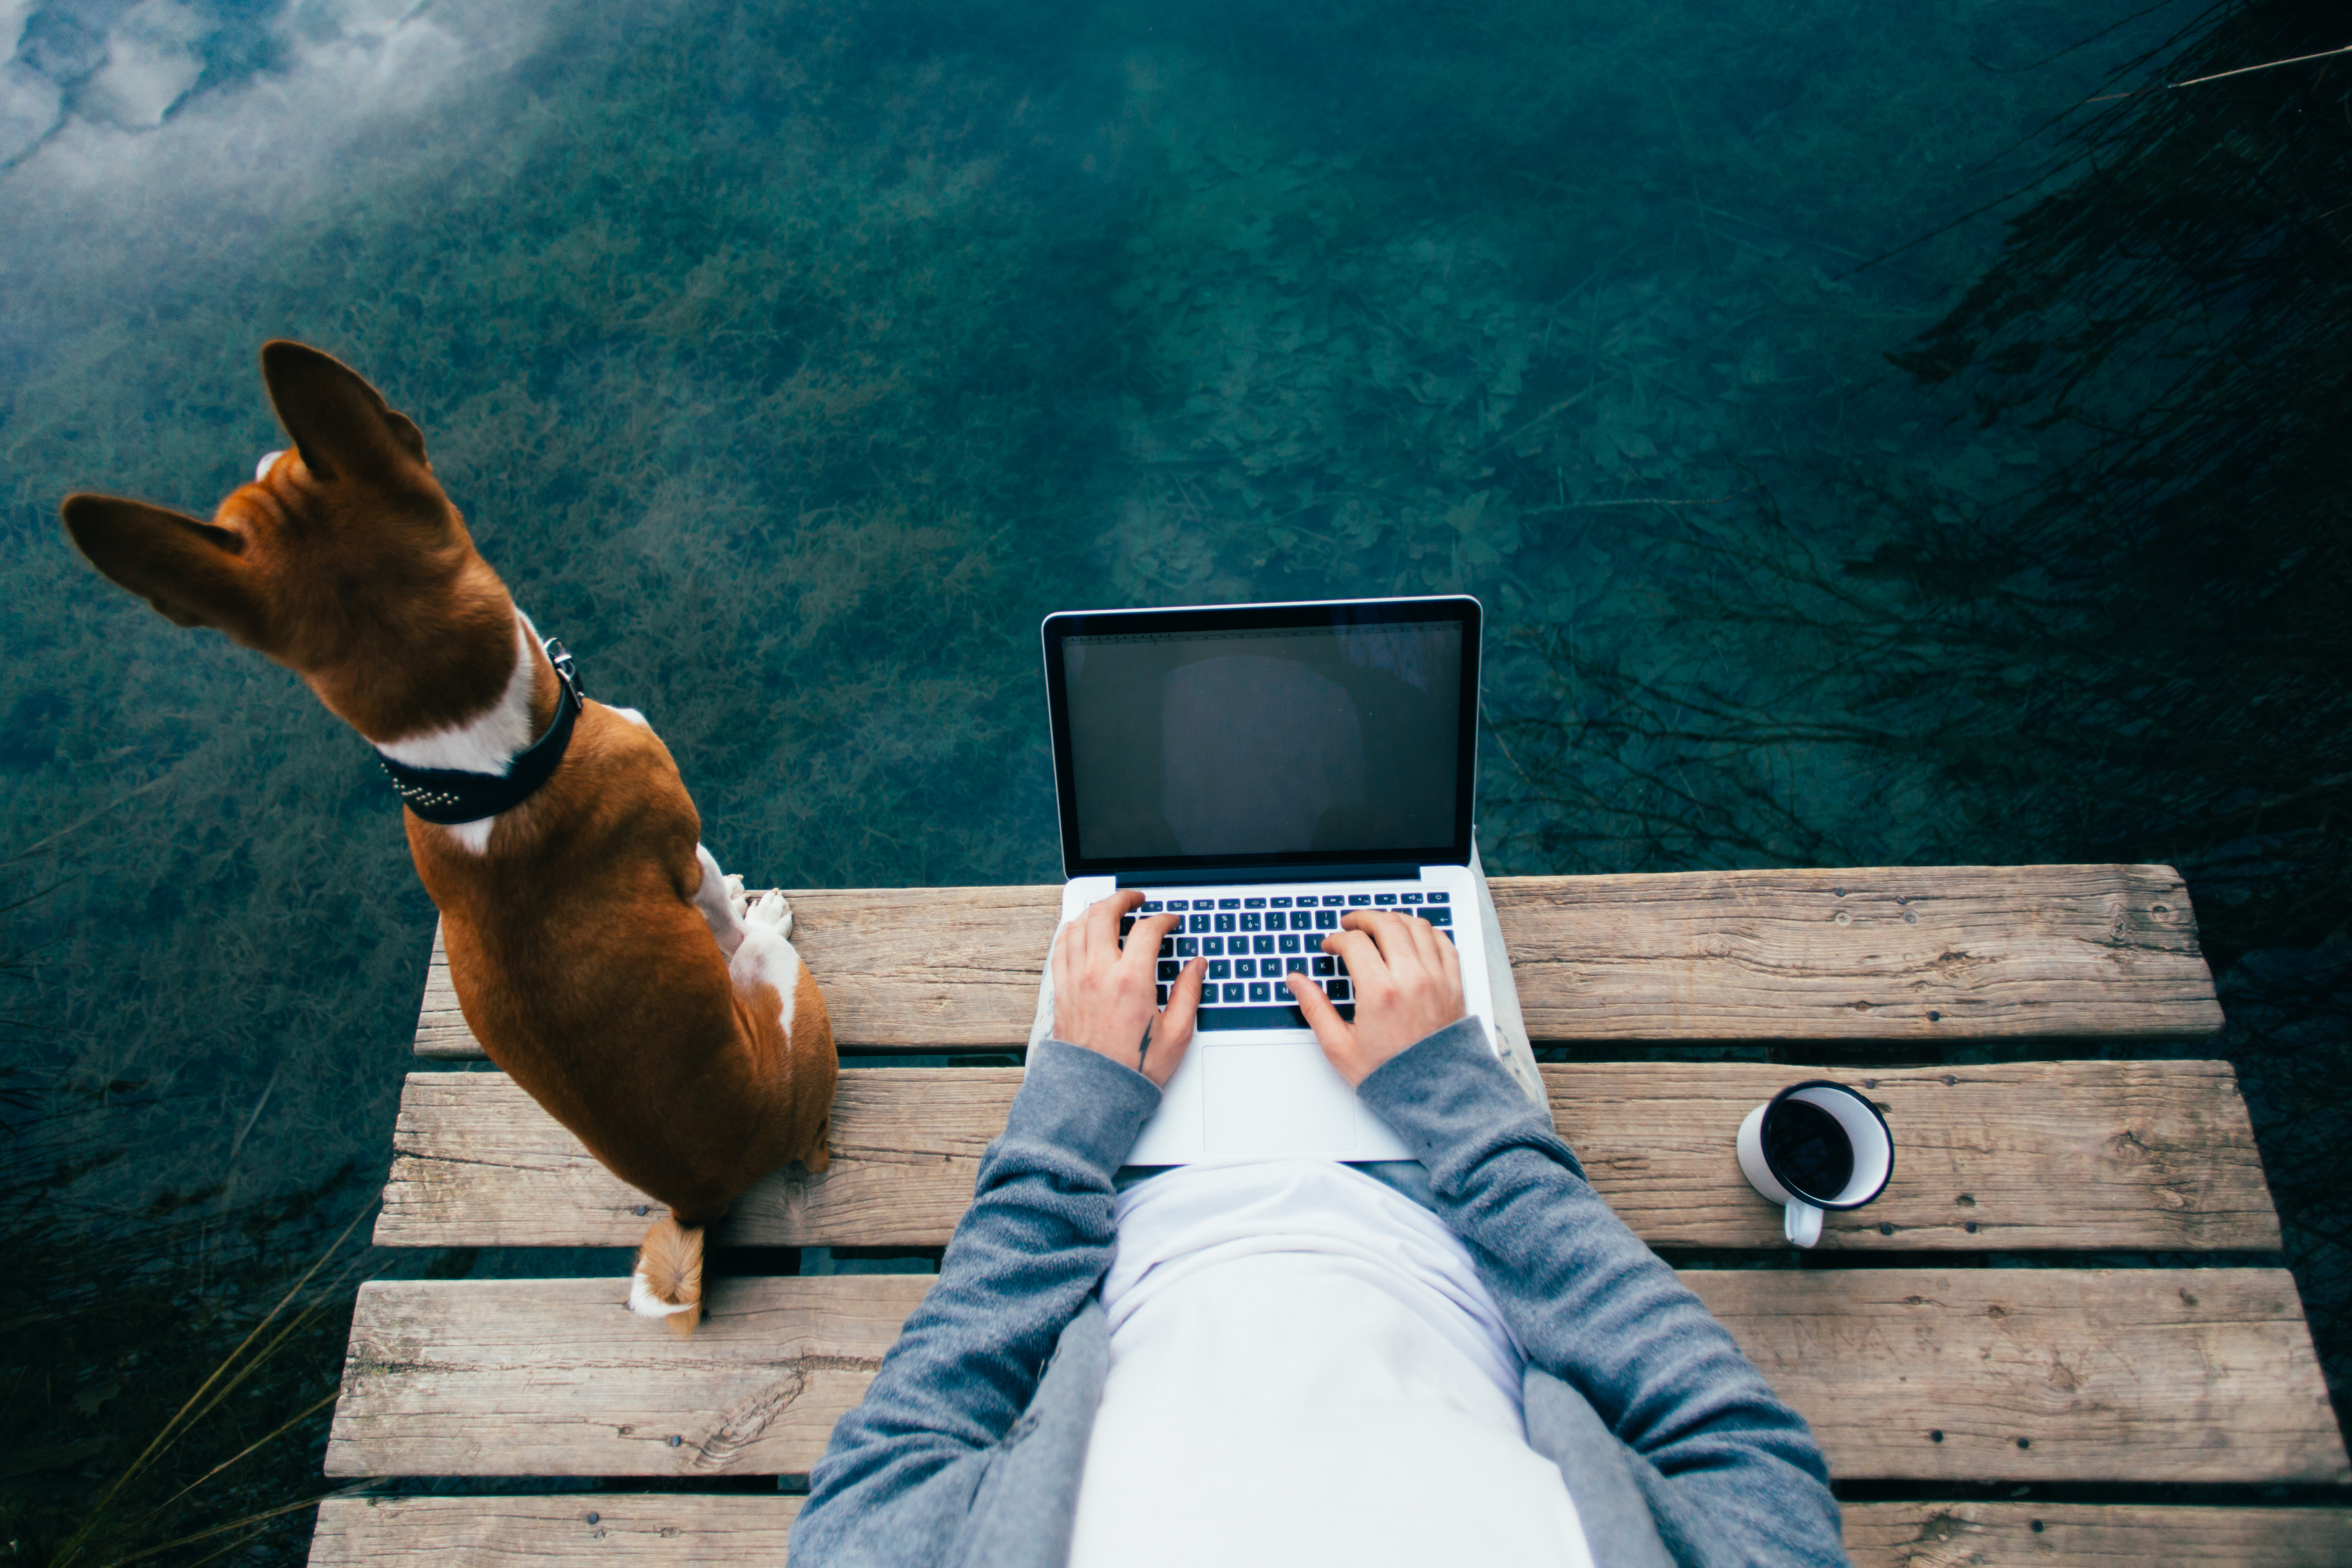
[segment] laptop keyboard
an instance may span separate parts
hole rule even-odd
[[[1341,1018],[1353,1019],[1353,986],[1342,959],[1321,952],[1321,943],[1351,909],[1385,909],[1426,919],[1452,940],[1453,909],[1447,893],[1413,882],[1154,889],[1137,911],[1122,919],[1121,936],[1126,938],[1137,920],[1165,913],[1179,917],[1179,925],[1160,943],[1157,960],[1158,998],[1162,1005],[1183,965],[1196,956],[1207,960],[1198,1027],[1211,1029],[1306,1027],[1302,1011],[1290,1002],[1286,975],[1303,973],[1330,998]]]

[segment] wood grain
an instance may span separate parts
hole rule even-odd
[[[320,1504],[310,1568],[541,1568],[552,1563],[643,1563],[667,1568],[782,1568],[790,1524],[803,1505],[803,1498],[678,1493],[578,1493],[543,1497],[338,1498]],[[1843,1509],[1844,1539],[1855,1568],[2143,1568],[2155,1563],[2235,1568],[2335,1568],[2352,1560],[2352,1509],[1901,1501],[1848,1504]]]
[[[325,1468],[328,1475],[709,1476],[805,1472],[821,1454],[835,1421],[855,1404],[931,1279],[924,1276],[865,1275],[712,1282],[706,1301],[709,1315],[688,1340],[628,1312],[625,1279],[365,1283],[360,1289]]]
[[[1876,1072],[1737,1063],[1546,1066],[1554,1118],[1606,1200],[1653,1247],[1780,1247],[1780,1213],[1747,1186],[1732,1153],[1739,1120],[1780,1087],[1813,1076],[1853,1083],[1884,1107],[1897,1142],[1895,1179],[1876,1204],[1828,1217],[1822,1247],[1862,1250],[2019,1249],[2275,1250],[2280,1236],[2245,1108],[2227,1062],[2081,1061]],[[394,1156],[374,1237],[383,1246],[633,1246],[662,1208],[608,1173],[502,1074],[436,1072],[409,1075],[394,1137]],[[981,1152],[1002,1129],[1021,1076],[1016,1069],[858,1069],[845,1070],[836,1097],[832,1171],[815,1179],[793,1166],[766,1179],[740,1200],[719,1238],[734,1245],[942,1246],[968,1204]]]
[[[537,1497],[448,1496],[329,1499],[320,1508],[309,1560],[311,1568],[537,1568],[549,1563],[644,1564],[647,1568],[782,1568],[789,1526],[804,1501],[802,1497],[654,1493],[569,1493]]]
[[[2208,1038],[2222,1021],[2184,884],[2172,868],[2142,865],[1711,872],[1644,876],[1496,879],[1492,885],[1531,1037],[1538,1042],[1729,1039],[1910,1041],[2007,1037]],[[796,943],[824,990],[838,1040],[849,1047],[919,1050],[1012,1048],[1026,1039],[1059,900],[1055,886],[793,891]],[[480,1054],[458,1011],[436,935],[415,1042],[420,1055],[456,1058]]]
[[[2046,1481],[2073,1480],[2347,1482],[2352,1476],[2291,1275],[2282,1269],[2070,1269],[1691,1271],[1682,1275],[1780,1394],[1806,1415],[1838,1476],[1858,1479]]]
[[[2337,1568],[2352,1560],[2352,1510],[2335,1508],[2274,1508],[1908,1501],[1844,1505],[1844,1542],[1855,1568],[2147,1568],[2155,1564],[2221,1568]]]
[[[2282,1269],[1693,1271],[1683,1276],[1813,1428],[1836,1474],[1852,1479],[2342,1483],[2352,1479],[2291,1279]],[[705,1325],[687,1342],[627,1314],[622,1280],[374,1282],[362,1288],[327,1458],[328,1475],[711,1476],[806,1471],[820,1454],[835,1420],[854,1404],[929,1278],[869,1275],[718,1281]]]

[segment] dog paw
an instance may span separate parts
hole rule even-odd
[[[754,923],[772,929],[779,936],[789,938],[793,929],[793,911],[789,901],[780,890],[769,890],[752,901],[744,916],[747,923]]]
[[[739,920],[745,916],[750,903],[744,889],[744,880],[740,875],[728,874],[722,879],[730,907]]]

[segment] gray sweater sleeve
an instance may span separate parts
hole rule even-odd
[[[979,1170],[973,1201],[945,1251],[940,1279],[910,1317],[862,1402],[836,1424],[825,1455],[812,1474],[810,1499],[792,1526],[792,1556],[796,1564],[947,1563],[968,1555],[974,1504],[1026,1434],[1014,1429],[1110,1261],[1116,1235],[1112,1175],[1161,1097],[1143,1075],[1077,1047],[1050,1040],[1035,1049],[1003,1134],[989,1147]],[[1065,1531],[1060,1549],[1036,1541],[1038,1561],[1059,1562],[1065,1552],[1086,1433],[1059,1434],[1068,1497],[1024,1511]],[[1055,1369],[1100,1383],[1101,1367]]]
[[[1626,1448],[1664,1542],[1679,1562],[1709,1564],[1843,1564],[1846,1560],[1825,1463],[1802,1418],[1776,1396],[1722,1326],[1591,1189],[1572,1152],[1492,1058],[1476,1020],[1465,1019],[1421,1041],[1367,1077],[1359,1095],[1397,1131],[1427,1169],[1441,1214],[1465,1239],[1532,1363],[1580,1392]]]

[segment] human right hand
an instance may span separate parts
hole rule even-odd
[[[1382,1064],[1433,1032],[1467,1016],[1456,948],[1424,920],[1385,910],[1351,910],[1322,945],[1324,952],[1343,957],[1353,985],[1356,1016],[1351,1026],[1311,980],[1294,973],[1285,978],[1330,1064],[1353,1089]]]

